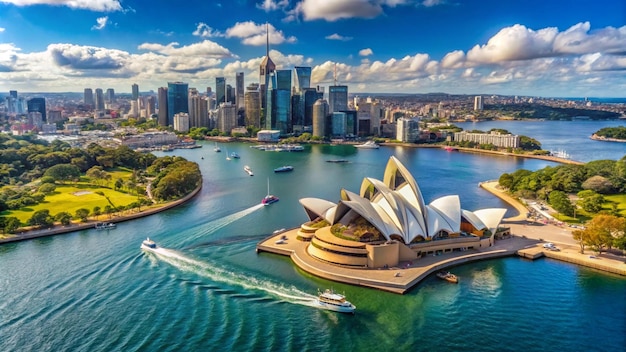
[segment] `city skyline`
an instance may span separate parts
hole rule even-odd
[[[216,77],[225,77],[227,84],[234,86],[237,72],[244,72],[245,86],[259,81],[258,68],[265,55],[267,21],[269,30],[270,55],[278,69],[291,69],[295,66],[312,66],[311,85],[329,86],[334,84],[347,85],[351,93],[427,93],[528,95],[554,97],[621,97],[626,89],[626,78],[622,73],[626,68],[626,4],[618,0],[608,0],[590,7],[586,1],[528,1],[511,3],[492,0],[478,1],[414,0],[272,0],[217,2],[189,1],[183,6],[170,2],[155,4],[132,0],[94,0],[89,2],[65,0],[0,0],[0,91],[51,92],[82,92],[84,88],[112,88],[121,93],[130,92],[132,84],[138,84],[140,91],[154,91],[170,82],[182,81],[201,91],[215,86]]]

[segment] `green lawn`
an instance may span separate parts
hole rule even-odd
[[[30,218],[35,211],[44,209],[48,209],[53,216],[60,212],[64,211],[68,212],[74,216],[77,209],[83,208],[87,209],[91,212],[95,206],[99,206],[102,210],[108,205],[110,205],[104,197],[95,193],[97,191],[103,192],[111,201],[116,206],[124,206],[133,202],[137,201],[137,196],[115,191],[108,188],[104,188],[88,185],[57,185],[56,191],[52,195],[46,196],[45,201],[34,206],[17,210],[5,211],[0,215],[9,216],[14,216],[24,223]]]
[[[612,209],[612,203],[617,203],[617,207],[618,211],[622,216],[626,216],[626,194],[620,194],[616,195],[613,195],[605,196],[605,199],[608,201],[603,204],[603,209],[611,211]]]

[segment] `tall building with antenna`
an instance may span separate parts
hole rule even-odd
[[[329,86],[329,97],[328,101],[329,109],[329,113],[337,112],[344,110],[348,110],[348,86],[342,85],[337,85],[337,78],[336,65],[335,63],[334,76],[334,85]]]
[[[269,56],[269,28],[266,22],[266,56],[262,61],[260,65],[260,74],[259,79],[261,98],[262,109],[266,108],[267,95],[267,91],[268,83],[270,78],[270,74],[276,70],[276,66]]]

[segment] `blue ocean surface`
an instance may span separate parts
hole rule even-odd
[[[501,173],[523,168],[535,170],[555,163],[532,159],[460,153],[434,149],[383,147],[377,150],[358,150],[351,146],[309,146],[301,153],[263,152],[242,143],[228,143],[228,151],[239,153],[241,159],[228,161],[222,153],[213,153],[213,143],[205,142],[203,148],[173,152],[199,163],[203,174],[203,188],[196,198],[177,208],[148,217],[118,224],[117,229],[106,231],[88,230],[0,246],[0,351],[190,351],[216,349],[234,351],[522,351],[622,351],[626,343],[626,278],[548,259],[530,261],[514,257],[473,263],[453,268],[461,282],[455,285],[430,277],[403,295],[338,283],[315,277],[297,268],[288,257],[254,251],[257,243],[277,229],[298,227],[307,218],[297,199],[316,196],[336,203],[342,188],[358,193],[363,177],[383,178],[383,170],[390,156],[395,155],[415,176],[427,203],[443,195],[459,194],[463,208],[510,207],[477,186],[479,182],[498,178]],[[343,293],[358,308],[355,316],[316,309],[312,303],[318,289],[327,288]],[[272,193],[281,201],[266,207],[258,205],[267,192],[267,179]],[[161,247],[154,252],[140,250],[141,241],[149,236]],[[275,174],[272,169],[284,165],[294,165],[293,172]],[[243,171],[246,164],[255,172],[253,178]],[[328,159],[347,159],[348,163],[327,163]]]

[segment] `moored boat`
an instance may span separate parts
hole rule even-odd
[[[458,283],[458,277],[455,275],[449,272],[445,271],[442,271],[437,273],[437,277],[439,277],[439,278],[447,281],[453,283]]]
[[[355,145],[356,148],[365,149],[378,149],[379,147],[380,146],[373,141],[368,141],[362,144]]]
[[[102,223],[96,223],[95,228],[97,230],[103,230],[114,229],[116,228],[116,224],[112,223],[100,222]]]
[[[322,308],[343,313],[348,313],[355,314],[356,307],[350,302],[346,300],[344,295],[336,293],[329,289],[327,289],[323,292],[319,292],[316,301],[317,305]]]
[[[235,152],[232,152],[231,154],[231,158],[238,159],[240,158],[239,154]]]
[[[141,248],[152,249],[156,249],[157,246],[155,242],[148,237],[142,242]]]
[[[245,167],[244,165],[244,171],[250,176],[254,176],[254,174],[251,169],[247,164]]]
[[[274,169],[274,172],[276,173],[285,172],[289,172],[294,170],[293,166],[286,165]]]
[[[216,142],[213,150],[215,151],[213,152],[221,152],[221,149],[217,144]]]

